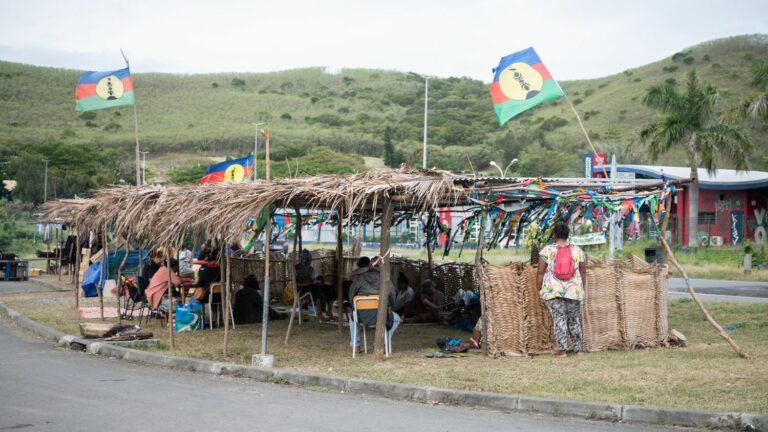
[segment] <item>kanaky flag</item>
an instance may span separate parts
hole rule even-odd
[[[76,110],[82,112],[127,105],[131,105],[135,104],[135,98],[132,80],[129,68],[125,68],[120,70],[110,71],[89,71],[82,74],[78,82],[75,92],[76,106]]]
[[[243,158],[227,161],[211,165],[207,168],[204,175],[200,181],[200,184],[227,182],[241,182],[249,178],[253,172],[253,156],[251,155]]]
[[[490,92],[495,111],[500,124],[503,125],[508,121],[522,112],[547,101],[565,96],[565,94],[543,64],[533,47],[511,54],[502,58],[497,68],[494,69],[494,79],[490,88]]]

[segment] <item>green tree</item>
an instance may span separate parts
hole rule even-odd
[[[725,113],[724,118],[730,121],[737,121],[746,119],[750,119],[754,122],[763,121],[768,121],[768,61],[760,61],[762,62],[753,63],[750,68],[751,84],[757,91],[745,96]]]
[[[384,136],[384,162],[386,166],[395,168],[395,148],[393,142],[393,136],[394,134],[392,129],[389,125],[385,127]]]
[[[717,89],[710,84],[701,82],[694,69],[687,73],[687,80],[684,92],[677,91],[677,87],[668,85],[655,86],[649,89],[643,101],[645,105],[660,112],[661,116],[657,121],[646,126],[640,133],[640,140],[646,144],[649,155],[654,162],[662,153],[668,152],[673,146],[681,146],[687,156],[690,176],[694,181],[689,184],[688,229],[689,246],[697,246],[699,192],[698,167],[705,167],[709,173],[715,173],[719,160],[726,158],[733,162],[737,170],[748,169],[748,157],[752,150],[751,140],[738,128],[718,121],[715,111],[718,95]]]

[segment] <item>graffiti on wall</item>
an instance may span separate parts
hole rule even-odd
[[[766,218],[766,208],[757,208],[753,210],[756,222],[756,227],[754,231],[753,239],[754,243],[758,245],[762,245],[766,243],[766,227],[768,224],[768,218]]]

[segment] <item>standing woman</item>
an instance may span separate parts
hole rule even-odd
[[[559,350],[553,354],[557,357],[565,357],[567,351],[569,334],[573,345],[573,352],[578,355],[582,354],[581,308],[584,297],[584,290],[586,278],[586,270],[585,255],[582,249],[568,241],[569,235],[568,225],[564,223],[557,223],[553,231],[554,243],[546,246],[540,252],[537,279],[537,285],[540,291],[540,298],[544,300],[552,319],[556,341]]]

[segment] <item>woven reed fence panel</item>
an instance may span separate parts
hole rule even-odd
[[[291,265],[293,253],[285,254],[273,251],[270,255],[270,297],[274,299],[280,299],[286,285],[290,284],[292,271]],[[248,274],[255,274],[261,286],[263,286],[264,270],[264,254],[258,254],[250,257],[232,257],[230,261],[232,266],[231,276],[235,292]],[[315,277],[322,275],[327,283],[334,283],[337,271],[336,264],[335,251],[326,249],[312,251],[311,265]]]
[[[598,262],[587,265],[587,289],[582,311],[583,347],[586,351],[599,351],[609,349],[627,349],[658,346],[667,339],[667,311],[666,307],[667,281],[667,268],[630,261]],[[515,263],[505,266],[485,265],[483,271],[486,284],[486,316],[488,320],[488,346],[490,355],[523,355],[551,352],[554,345],[551,320],[547,309],[536,288],[536,267],[526,264]]]

